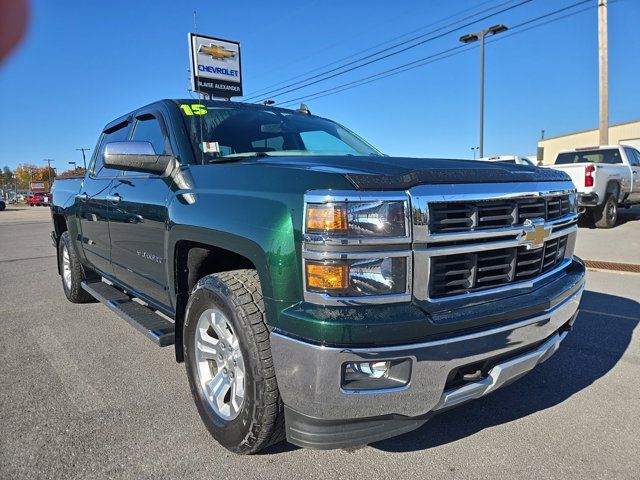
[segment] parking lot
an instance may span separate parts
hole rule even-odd
[[[591,271],[576,327],[555,356],[521,380],[489,396],[440,415],[415,432],[351,451],[306,451],[284,443],[253,457],[233,456],[213,441],[201,422],[189,392],[184,366],[174,362],[172,348],[160,349],[100,304],[74,305],[65,299],[56,269],[55,256],[49,236],[51,228],[48,208],[10,207],[0,214],[0,439],[0,478],[295,478],[520,478],[638,478],[640,415],[640,274]],[[621,225],[609,231],[580,228],[577,254],[586,259],[640,264],[640,208],[621,212]]]

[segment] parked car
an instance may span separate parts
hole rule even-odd
[[[38,192],[36,193],[32,193],[27,197],[26,202],[31,206],[48,206],[50,203],[51,193],[42,193]]]
[[[496,162],[521,165],[532,166],[536,166],[532,161],[525,157],[513,155],[501,155],[503,156],[483,157],[478,160],[485,161]]]
[[[215,439],[234,453],[254,453],[284,438],[302,447],[325,449],[362,445],[414,430],[434,415],[507,385],[550,357],[572,328],[584,286],[585,266],[574,256],[577,218],[574,188],[565,172],[492,162],[387,157],[343,126],[307,112],[260,105],[187,99],[160,101],[128,113],[106,125],[99,138],[85,179],[58,179],[53,187],[52,232],[64,294],[72,302],[100,301],[160,346],[174,345],[177,361],[185,363],[191,391],[201,418]]]
[[[0,198],[0,211],[2,211],[6,209],[6,203],[4,199],[2,198]]]
[[[610,146],[588,147],[560,152],[551,168],[565,172],[570,176],[578,191],[578,204],[581,211],[592,217],[596,227],[601,228],[612,228],[617,224],[618,207],[629,207],[640,203],[640,153],[636,147],[628,145],[614,145]]]

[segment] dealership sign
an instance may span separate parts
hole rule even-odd
[[[242,88],[240,46],[238,42],[229,41],[206,36],[189,33],[189,42],[191,62],[191,71],[192,87],[194,91],[207,94],[212,97],[229,98],[243,95]]]
[[[30,191],[34,193],[41,193],[48,192],[49,190],[49,186],[48,182],[30,182]]]

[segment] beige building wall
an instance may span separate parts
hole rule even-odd
[[[538,145],[539,156],[542,153],[543,163],[547,165],[553,163],[559,151],[564,150],[598,145],[599,135],[597,129],[593,129],[545,139],[540,141]],[[628,143],[640,148],[640,120],[629,122],[609,126],[609,144]]]

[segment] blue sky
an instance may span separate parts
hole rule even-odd
[[[77,147],[93,147],[104,123],[134,108],[160,98],[187,97],[188,71],[187,32],[193,31],[193,13],[196,9],[199,33],[241,41],[245,94],[303,73],[411,31],[417,36],[447,23],[430,24],[475,7],[476,11],[505,1],[463,0],[396,1],[366,0],[208,1],[67,1],[34,0],[28,38],[0,68],[0,167],[26,162],[44,165],[42,158],[53,158],[58,169],[67,169],[67,162],[81,160]],[[597,126],[597,12],[594,7],[586,12],[509,37],[487,46],[485,154],[533,154],[542,129],[550,136]],[[468,158],[478,141],[478,49],[473,50],[357,88],[307,102],[313,113],[332,118],[351,128],[390,155]],[[640,0],[618,0],[609,6],[610,94],[610,123],[616,123],[640,118],[640,34]],[[396,66],[458,45],[459,35],[498,23],[512,26],[577,0],[534,0],[522,6],[380,62],[276,99],[289,99],[383,71],[392,71]],[[474,11],[468,11],[446,21],[451,22]]]

